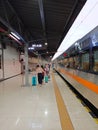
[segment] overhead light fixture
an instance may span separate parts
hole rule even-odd
[[[8,35],[15,40],[18,40],[11,34]]]
[[[0,26],[0,32],[3,32],[4,33],[9,37],[13,39],[21,45],[23,44],[19,41],[20,39],[20,38],[12,32],[10,33],[9,33],[2,28]]]
[[[11,36],[12,35],[19,40],[20,40],[19,36],[18,36],[13,32],[11,32]]]
[[[30,47],[27,49],[31,50],[34,50],[34,47]]]
[[[46,45],[48,45],[47,41],[45,44]]]
[[[42,45],[40,43],[38,47],[42,47]]]
[[[15,37],[11,34],[8,34],[9,37],[13,39],[21,45],[23,44]]]
[[[42,44],[32,44],[32,47],[39,48],[37,47],[42,47]]]

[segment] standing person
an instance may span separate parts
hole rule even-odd
[[[45,83],[48,83],[49,73],[49,67],[47,63],[45,66]]]
[[[49,74],[49,67],[47,63],[45,66],[45,70],[47,77]]]
[[[42,83],[44,81],[45,71],[43,65],[41,65],[42,70],[43,68],[42,77]]]
[[[42,77],[43,69],[39,66],[41,65],[37,65],[36,70],[36,71],[38,78],[38,82],[41,86],[42,85],[43,75]]]

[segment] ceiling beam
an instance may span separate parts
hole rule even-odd
[[[6,1],[8,5],[11,9],[15,15],[17,19],[18,24],[20,33],[22,33],[20,22],[23,26],[23,23],[19,17],[18,16],[16,12],[10,3],[9,0],[6,0]]]
[[[40,11],[41,20],[43,29],[44,35],[45,39],[46,37],[46,32],[45,21],[44,10],[43,5],[43,1],[42,0],[38,0],[39,7]]]
[[[20,32],[23,36],[23,37],[31,35],[29,36],[32,36],[30,32],[29,32],[27,28],[20,17],[18,15],[16,11],[12,5],[9,1],[10,0],[6,0],[6,1],[13,12],[17,18],[17,21],[19,26],[19,30]],[[24,39],[27,40],[29,38],[25,39],[27,38]],[[21,26],[22,24],[23,28]],[[21,24],[20,25],[20,23],[21,23]],[[28,33],[29,33],[29,34],[28,35]]]

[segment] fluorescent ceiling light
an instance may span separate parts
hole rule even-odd
[[[17,42],[21,45],[23,44],[16,38],[11,34],[8,34],[8,36],[15,40]]]
[[[34,48],[38,47],[42,47],[42,44],[32,44],[32,47],[36,47]]]
[[[11,32],[12,35],[19,40],[21,39],[13,32]]]
[[[82,38],[84,36],[94,28],[97,26],[98,26],[98,0],[87,0],[87,1],[79,14],[72,26],[63,40],[60,46],[55,54],[52,59],[53,60],[57,58],[59,56],[65,51],[74,43],[78,40]]]
[[[18,41],[16,37],[15,37],[11,34],[8,35],[16,41]]]
[[[27,49],[31,50],[34,50],[34,47],[30,47]]]

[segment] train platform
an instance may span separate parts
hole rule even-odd
[[[67,85],[56,72],[52,71],[51,72],[50,79],[48,83],[44,83],[41,87],[39,85],[35,86],[32,86],[31,83],[32,74],[29,74],[29,80],[30,86],[23,86],[24,82],[24,76],[22,75],[17,76],[6,80],[1,82],[0,83],[0,130],[89,130],[98,130],[98,121],[93,118],[89,113],[89,112],[86,107],[83,106],[81,102],[77,97],[69,88]]]

